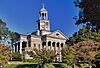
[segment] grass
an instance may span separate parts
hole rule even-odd
[[[9,64],[9,66],[8,64],[6,68],[16,68],[17,65],[15,64]]]
[[[5,68],[37,68],[38,64],[10,64]],[[68,64],[63,63],[63,65],[58,63],[54,63],[53,66],[54,68],[70,68],[70,67],[66,65]],[[79,67],[75,65],[75,68],[79,68]],[[49,65],[49,67],[50,68],[50,66],[52,67],[52,65],[50,65],[48,64],[47,66]],[[85,65],[86,67],[88,66],[86,65]],[[47,67],[45,67],[47,68],[49,68]]]
[[[18,65],[14,64],[10,64],[5,68],[35,68],[39,65],[37,64],[16,64]]]

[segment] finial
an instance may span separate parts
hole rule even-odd
[[[42,3],[42,7],[44,8],[44,3]]]

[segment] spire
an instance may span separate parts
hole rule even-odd
[[[45,12],[43,11],[47,12],[47,10],[45,8],[44,3],[42,3],[42,7],[41,12]]]
[[[44,8],[44,3],[42,3],[42,8]]]

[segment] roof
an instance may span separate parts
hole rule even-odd
[[[49,34],[47,34],[47,36],[52,36],[56,34],[56,35],[59,34],[59,36],[57,36],[57,37],[60,37],[60,38],[65,38],[65,39],[68,39],[69,38],[64,35],[60,30],[57,30]],[[56,37],[56,36],[55,37]]]
[[[43,8],[39,11],[43,12],[47,12],[48,11],[44,8]]]

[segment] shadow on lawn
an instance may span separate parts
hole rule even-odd
[[[37,64],[19,64],[21,65],[17,65],[16,68],[35,68],[39,65]]]
[[[40,68],[38,64],[19,64],[21,65],[17,65],[16,68]],[[62,66],[59,64],[52,64],[56,67],[54,68],[58,68]]]

